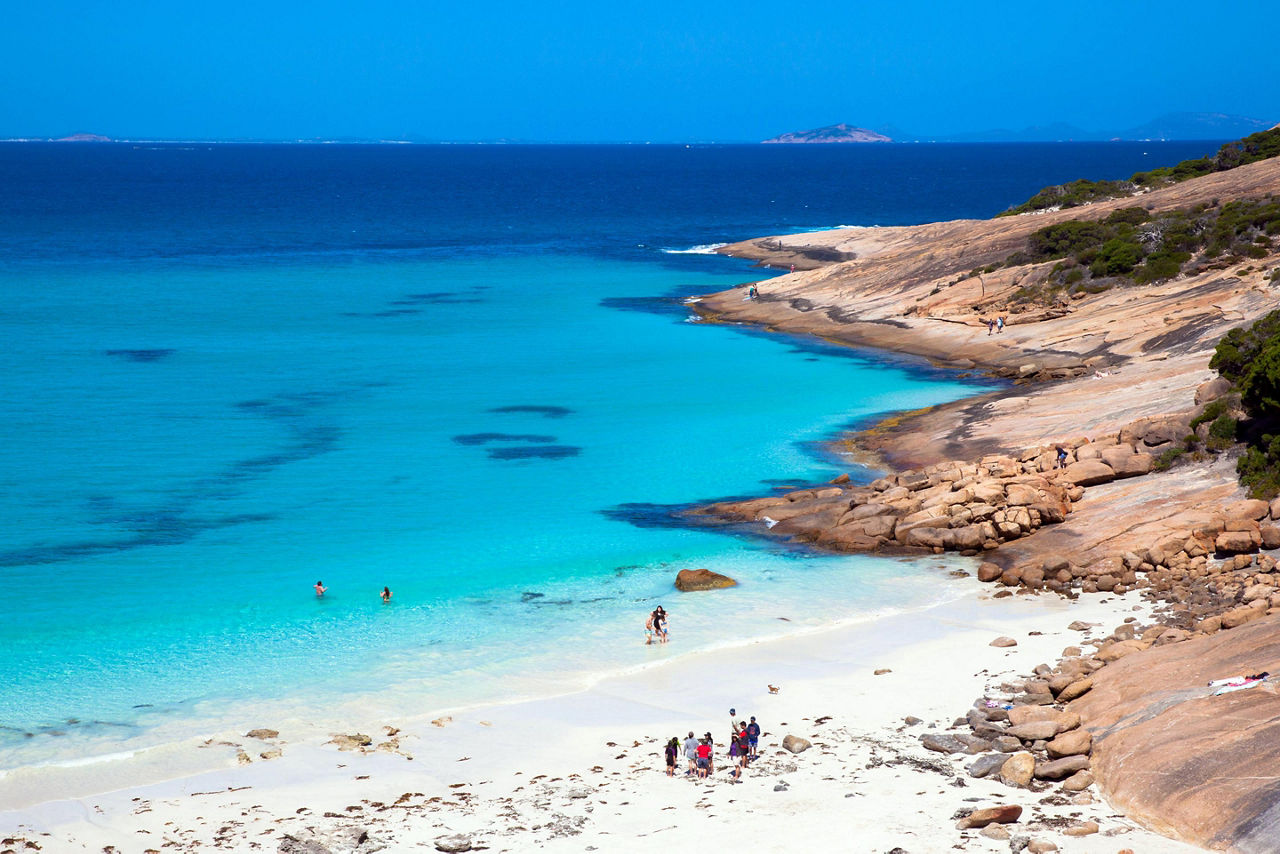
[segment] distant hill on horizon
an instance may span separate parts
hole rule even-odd
[[[893,141],[890,137],[874,131],[844,123],[840,123],[822,128],[784,133],[763,141],[763,144],[828,144],[851,143],[884,143]]]
[[[1165,114],[1135,127],[1123,129],[1088,130],[1063,122],[1027,127],[1020,130],[994,129],[970,133],[941,136],[919,136],[916,141],[967,142],[1111,141],[1182,140],[1220,140],[1237,139],[1269,128],[1275,123],[1253,118],[1219,113],[1195,112],[1177,112]]]

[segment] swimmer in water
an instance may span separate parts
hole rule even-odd
[[[322,597],[327,590],[327,588],[323,585],[322,581],[317,581],[314,587],[317,597]]]
[[[385,587],[381,593],[381,598],[384,603],[389,603],[392,597],[392,593],[387,586],[383,586]]]

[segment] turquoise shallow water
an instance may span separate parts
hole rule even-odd
[[[990,214],[1056,180],[1119,176],[1200,153],[1203,145],[1154,144],[1105,146],[528,147],[0,145],[0,424],[0,769],[85,758],[284,721],[319,729],[338,721],[361,725],[452,706],[570,690],[605,672],[655,663],[673,655],[931,603],[956,592],[940,563],[810,555],[722,532],[673,526],[661,508],[829,478],[847,467],[817,445],[844,425],[869,414],[941,402],[972,391],[954,378],[789,339],[691,322],[679,296],[725,288],[761,275],[741,262],[682,251],[704,244],[836,224],[875,225]],[[731,574],[743,584],[712,595],[675,595],[675,571],[698,565]],[[658,650],[641,644],[644,615],[661,602],[671,614],[672,643]]]
[[[646,312],[674,287],[713,290],[754,277],[744,264],[708,258],[706,272],[566,255],[445,262],[422,260],[269,267],[49,273],[6,333],[4,418],[14,427],[4,453],[6,611],[25,628],[9,639],[0,709],[6,765],[21,764],[26,753],[113,749],[181,729],[181,719],[224,718],[229,704],[276,700],[331,706],[339,697],[399,711],[569,686],[587,673],[646,662],[653,654],[637,644],[644,614],[664,599],[683,649],[782,630],[856,613],[918,603],[937,595],[929,585],[902,583],[898,562],[814,557],[710,531],[632,524],[618,505],[672,504],[768,489],[771,481],[824,479],[842,469],[810,445],[870,412],[919,406],[964,394],[969,387],[788,340],[690,322],[676,299]],[[742,591],[689,605],[672,598],[671,579],[684,566],[709,566],[743,578]],[[53,731],[58,745],[21,735]],[[321,601],[310,590],[317,579],[330,588]],[[396,594],[388,606],[377,598],[383,584]]]

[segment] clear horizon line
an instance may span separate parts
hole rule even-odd
[[[119,138],[79,139],[68,137],[31,137],[0,137],[0,143],[50,143],[92,145],[141,145],[377,145],[400,146],[541,146],[636,145],[694,146],[723,145],[833,146],[849,147],[930,144],[1052,144],[1138,142],[1222,142],[1235,137],[1114,137],[1107,139],[1046,139],[1038,140],[917,138],[862,142],[776,142],[761,140],[533,140],[511,139],[447,140],[405,140],[378,138],[142,138],[123,137]]]

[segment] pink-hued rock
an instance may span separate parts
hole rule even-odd
[[[1276,696],[1266,686],[1213,697],[1204,686],[1211,679],[1256,672],[1256,663],[1280,660],[1280,615],[1259,618],[1232,630],[1151,649],[1113,663],[1094,674],[1094,690],[1073,704],[1095,736],[1090,767],[1100,789],[1120,811],[1205,847],[1246,851],[1270,851],[1280,836],[1280,794],[1271,775],[1256,770],[1280,766],[1280,718],[1276,714]]]
[[[690,570],[686,569],[679,572],[675,581],[676,588],[683,592],[714,590],[735,586],[737,583],[734,579],[706,569],[700,569]]]
[[[1076,485],[1086,487],[1109,482],[1115,479],[1116,473],[1111,467],[1098,460],[1086,460],[1069,466],[1064,471],[1063,477],[1069,482]]]

